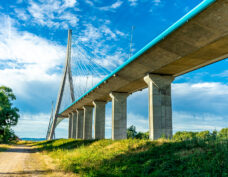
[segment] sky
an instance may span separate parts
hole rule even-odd
[[[201,0],[117,0],[47,0],[1,0],[0,5],[0,85],[4,85],[12,88],[17,98],[13,105],[20,109],[20,118],[17,126],[12,127],[19,137],[40,138],[45,137],[51,112],[51,103],[56,101],[64,66],[67,42],[67,29],[73,29],[72,46],[72,70],[75,88],[85,87],[89,81],[90,86],[98,81],[104,75],[116,68],[129,58],[131,33],[133,37],[131,54],[134,54],[172,24],[201,2]],[[176,78],[172,85],[173,128],[174,132],[181,131],[219,130],[228,125],[228,87],[227,83],[228,77],[228,59],[221,61]],[[128,118],[127,122],[128,127],[135,124],[137,131],[148,131],[148,89],[133,94],[128,97]],[[111,102],[106,104],[106,139],[111,137]],[[59,124],[56,130],[56,138],[67,137],[68,120],[66,119]],[[69,91],[65,91],[62,109],[70,103]],[[84,90],[76,90],[77,98]],[[88,76],[77,77],[83,73]],[[97,69],[99,65],[103,70]]]

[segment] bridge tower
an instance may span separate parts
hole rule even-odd
[[[72,102],[74,102],[75,98],[74,94],[74,90],[72,77],[71,66],[71,48],[72,34],[72,30],[68,30],[68,36],[67,51],[65,63],[65,66],[61,84],[60,85],[60,86],[56,103],[55,112],[54,110],[54,115],[51,122],[49,124],[47,135],[47,139],[49,140],[53,139],[54,134],[56,126],[65,118],[59,117],[59,113],[60,107],[62,100],[64,89],[65,83],[66,85],[67,75],[68,75],[69,82],[70,86],[70,90]],[[69,120],[69,126],[72,126],[73,118],[72,119],[70,115]]]

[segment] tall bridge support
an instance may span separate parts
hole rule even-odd
[[[74,112],[73,111],[72,116],[73,121],[71,122],[73,122],[72,127],[72,138],[75,139],[76,139],[77,123],[77,114],[78,113]]]
[[[72,125],[73,121],[72,117],[72,113],[70,113],[69,116],[69,120],[68,133],[68,138],[72,138]]]
[[[83,119],[84,111],[82,109],[78,109],[76,110],[77,112],[77,124],[76,133],[77,131],[76,135],[76,139],[83,139]]]
[[[48,128],[48,132],[47,139],[49,140],[53,139],[54,134],[56,126],[57,126],[60,121],[64,119],[62,119],[58,117],[59,115],[60,106],[61,104],[64,90],[65,82],[66,84],[67,74],[69,79],[71,98],[72,102],[76,101],[75,100],[73,84],[71,68],[71,44],[72,34],[72,30],[68,30],[68,37],[67,50],[66,61],[62,80],[60,86],[58,95],[56,105],[54,114],[52,123]],[[69,132],[71,131],[70,124],[70,119],[69,122]],[[68,132],[68,136],[72,136],[69,134]]]
[[[149,106],[149,135],[151,140],[155,140],[164,136],[168,138],[172,138],[172,113],[171,92],[171,84],[175,77],[171,76],[166,76],[160,75],[150,74],[146,76],[145,75],[144,79],[148,86]]]
[[[129,94],[127,93],[121,93],[113,92],[109,94],[112,99],[112,139],[115,140],[122,139],[126,139],[127,137],[127,98]]]
[[[83,107],[84,111],[84,115],[83,126],[83,139],[86,140],[92,139],[92,125],[93,111],[93,107],[91,106],[85,106]]]
[[[93,102],[94,106],[94,138],[97,139],[104,139],[105,137],[105,108],[106,102],[100,101],[95,101]]]

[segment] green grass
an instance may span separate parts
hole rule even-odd
[[[9,148],[10,148],[10,145],[4,144],[0,144],[0,152],[4,152],[5,151]]]
[[[53,158],[55,159],[60,168],[66,171],[71,171],[79,174],[82,176],[149,176],[189,176],[193,177],[195,176],[199,177],[212,176],[214,177],[219,176],[228,176],[228,143],[227,139],[207,139],[193,138],[195,139],[181,141],[179,140],[166,140],[162,139],[155,141],[132,139],[115,141],[109,140],[90,141],[74,140],[67,140],[63,139],[50,141],[45,141],[34,144],[39,150],[49,154]]]

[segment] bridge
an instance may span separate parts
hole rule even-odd
[[[127,99],[128,95],[148,87],[149,106],[149,135],[151,140],[157,139],[164,135],[167,137],[172,137],[172,116],[171,93],[171,83],[176,77],[205,66],[224,59],[228,57],[228,0],[203,0],[200,4],[158,36],[124,63],[112,72],[92,88],[75,100],[74,99],[74,94],[71,94],[72,104],[68,105],[63,111],[59,111],[59,106],[64,89],[64,85],[68,75],[69,82],[72,83],[71,69],[70,65],[71,33],[69,30],[66,62],[64,74],[57,101],[55,110],[50,122],[47,134],[47,139],[53,139],[55,129],[59,122],[65,118],[69,118],[69,138],[82,139],[92,139],[92,120],[94,117],[94,139],[105,139],[105,106],[107,102],[112,102],[112,140],[127,139]],[[72,91],[72,84],[69,85]]]

